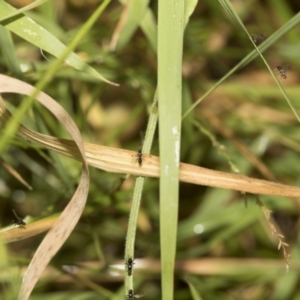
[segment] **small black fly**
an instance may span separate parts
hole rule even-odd
[[[129,257],[126,261],[125,263],[127,270],[128,277],[129,276],[133,275],[132,274],[134,262],[134,259],[131,257]]]
[[[12,222],[16,225],[18,225],[20,227],[24,227],[26,224],[27,223],[23,221],[22,218],[19,217],[14,210],[12,210],[15,217],[15,218]]]
[[[252,39],[254,43],[258,46],[259,45],[263,42],[265,41],[266,37],[266,35],[264,34],[258,34],[260,35],[256,35],[252,36]]]
[[[281,78],[286,79],[287,79],[286,70],[287,70],[289,66],[287,65],[282,66],[284,67],[278,66],[274,69],[277,70],[279,73],[281,77]]]
[[[132,289],[129,289],[128,291],[128,295],[125,296],[125,299],[128,300],[136,299],[140,298],[144,296],[144,294],[137,294],[135,295]]]

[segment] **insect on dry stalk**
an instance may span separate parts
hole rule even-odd
[[[136,158],[136,162],[138,163],[139,167],[141,167],[143,162],[143,156],[142,149],[144,141],[144,138],[143,133],[141,130],[140,135],[141,140],[139,148],[135,156]]]
[[[21,218],[16,214],[15,210],[12,210],[15,217],[16,218],[12,221],[15,225],[19,225],[17,226],[24,228],[26,224],[26,222],[24,222],[22,218]]]

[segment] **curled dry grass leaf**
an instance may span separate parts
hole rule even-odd
[[[51,259],[57,252],[73,230],[78,221],[85,206],[89,188],[89,175],[87,163],[85,157],[84,147],[80,132],[73,120],[69,115],[56,101],[46,94],[41,92],[37,95],[37,100],[49,110],[64,126],[68,131],[74,140],[74,146],[77,150],[78,158],[82,163],[82,172],[79,184],[72,198],[67,206],[46,236],[38,248],[24,276],[19,296],[19,300],[24,300],[28,299],[36,283],[47,265]],[[0,93],[15,93],[29,95],[34,91],[34,87],[24,82],[2,75],[0,77]]]

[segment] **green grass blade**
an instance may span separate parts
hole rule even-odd
[[[190,17],[195,9],[198,2],[198,0],[188,0],[186,1],[185,2],[185,23],[184,21],[185,26],[186,26],[188,22]]]
[[[132,206],[129,219],[128,229],[126,237],[125,254],[125,262],[129,257],[134,258],[134,249],[135,241],[137,226],[138,214],[141,201],[143,188],[144,186],[145,178],[139,177],[136,181],[133,196],[132,202]],[[143,144],[142,153],[149,154],[154,137],[154,135],[157,125],[158,117],[157,108],[156,110],[157,102],[157,92],[156,92],[153,103],[152,111],[150,115],[144,142]],[[128,277],[128,273],[125,277],[125,295],[127,295],[129,289],[134,289],[133,284],[133,275],[129,276]]]
[[[48,52],[56,57],[60,57],[67,47],[61,42],[51,33],[35,22],[30,18],[25,15],[18,13],[18,16],[13,19],[7,20],[1,23],[8,29],[37,47],[44,50]],[[68,64],[76,69],[80,70],[93,76],[103,81],[109,83],[113,84],[106,79],[93,68],[81,60],[76,54],[72,52],[69,55],[66,60]],[[97,19],[102,11],[101,11],[93,15],[79,31],[79,32],[73,41],[74,42],[76,38],[78,39],[77,43],[81,40],[84,35],[90,30],[91,26]],[[2,0],[0,3],[0,18],[6,18],[6,16],[11,14],[16,13],[17,10]]]
[[[141,20],[140,26],[147,38],[153,51],[156,52],[157,52],[157,26],[155,18],[152,11],[149,9],[148,9],[144,16],[143,20]]]
[[[176,251],[177,222],[178,214],[179,180],[180,143],[181,129],[181,109],[182,79],[181,75],[182,65],[182,55],[184,20],[184,1],[177,1],[168,0],[164,1],[159,1],[158,14],[158,85],[159,107],[159,141],[160,163],[160,233],[161,255],[162,281],[162,299],[173,299],[173,281],[174,263]]]
[[[185,278],[186,281],[189,287],[192,297],[193,300],[201,300],[203,299],[192,282],[187,278]]]
[[[44,3],[48,1],[49,0],[37,0],[22,8],[14,11],[3,17],[1,18],[0,16],[0,22],[2,22],[14,17],[15,17],[27,11],[31,10],[36,7],[39,6]]]
[[[35,97],[48,83],[53,77],[59,68],[61,64],[69,54],[76,46],[80,41],[85,33],[90,29],[93,24],[98,18],[99,16],[110,2],[110,0],[105,0],[98,8],[86,23],[82,27],[78,33],[71,42],[69,46],[65,49],[60,57],[59,57],[42,77],[36,86],[36,89],[32,95],[23,101],[19,108],[15,111],[14,118],[11,118],[6,125],[6,129],[1,137],[0,142],[0,155],[8,145],[8,141],[13,137],[15,133],[18,129],[19,123],[23,116],[28,110],[31,106],[33,102]]]
[[[133,197],[129,220],[128,229],[126,238],[125,257],[125,262],[129,257],[134,258],[134,248],[136,232],[138,216],[142,193],[145,179],[144,177],[138,177],[136,180]],[[125,295],[127,295],[129,289],[133,289],[134,291],[133,282],[133,276],[127,276],[127,274],[126,273],[125,280]]]
[[[128,42],[131,38],[134,33],[138,28],[140,23],[144,18],[148,8],[149,0],[131,0],[128,5],[126,20],[124,26],[123,26],[116,46],[117,50],[119,50],[123,48]]]
[[[21,71],[20,66],[18,62],[18,58],[16,54],[14,45],[13,41],[11,37],[11,33],[4,27],[0,25],[0,39],[1,49],[4,57],[6,58],[8,67],[11,73],[18,77],[19,79],[23,78],[23,74]]]

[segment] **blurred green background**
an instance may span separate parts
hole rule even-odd
[[[290,271],[286,274],[283,253],[277,250],[278,244],[253,196],[248,195],[246,208],[243,195],[237,192],[185,184],[180,184],[180,200],[175,285],[175,299],[300,299],[299,272],[299,202],[294,199],[263,196],[259,198],[273,213],[274,220],[289,245]],[[233,172],[292,185],[299,185],[299,145],[298,123],[260,57],[256,59],[233,75],[194,109],[182,125],[181,161],[211,169]],[[156,89],[157,75],[156,32],[149,36],[141,27],[118,29],[120,19],[125,10],[124,1],[112,1],[92,28],[81,41],[75,52],[87,63],[108,79],[119,84],[118,88],[64,64],[44,91],[59,102],[73,118],[86,142],[137,151],[140,145],[140,131],[145,131],[149,113]],[[72,234],[50,264],[34,291],[30,299],[58,300],[63,299],[124,299],[123,287],[124,275],[124,246],[135,178],[112,174],[90,168],[91,177],[89,197],[81,219]],[[32,186],[32,190],[27,189],[3,167],[0,168],[0,220],[2,226],[11,226],[12,210],[32,221],[60,213],[74,193],[80,174],[80,163],[15,138],[1,158],[12,167]],[[249,53],[254,49],[248,38],[226,14],[218,2],[207,0],[198,2],[185,31],[183,57],[183,112]],[[135,247],[134,284],[136,294],[145,294],[144,299],[160,299],[159,188],[157,179],[147,179],[144,186]],[[99,5],[99,0],[72,0],[68,1],[50,1],[25,13],[66,45]],[[276,0],[231,1],[247,29],[253,37],[260,35],[270,36],[300,11],[300,1]],[[51,55],[12,33],[16,65],[23,71],[17,73],[4,50],[5,35],[2,30],[0,38],[0,73],[24,80],[34,85],[55,58]],[[271,67],[283,66],[288,78],[280,80],[296,109],[300,108],[299,100],[300,34],[298,26],[284,36],[263,54]],[[44,234],[4,246],[0,274],[0,299],[15,299],[19,283],[18,278],[28,264]],[[36,104],[22,122],[38,132],[64,138],[69,137],[53,116]],[[260,160],[258,167],[249,162],[249,156],[237,148],[237,143],[243,144]],[[20,103],[15,95],[5,95],[12,110]],[[154,23],[157,18],[158,1],[149,1]],[[6,1],[18,9],[31,1]],[[152,154],[158,155],[158,137],[153,144]],[[267,167],[268,173],[261,173],[259,166]],[[112,49],[114,38],[118,38],[116,49]],[[224,132],[224,127],[233,134],[230,138]],[[197,121],[198,126],[191,125],[190,120]],[[77,269],[73,274],[70,265]]]

